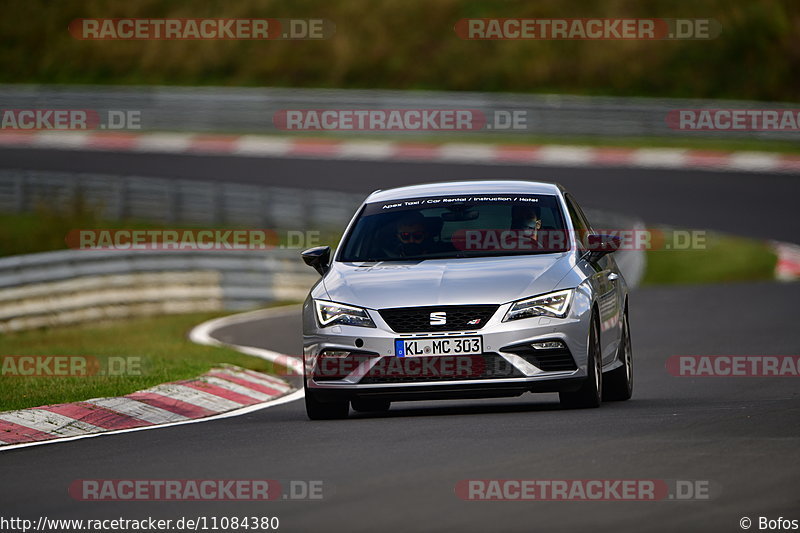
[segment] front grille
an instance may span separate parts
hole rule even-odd
[[[528,344],[502,348],[500,352],[511,353],[519,356],[529,363],[546,372],[557,371],[573,371],[577,369],[573,356],[567,347],[556,349],[537,350],[533,348]]]
[[[464,305],[460,306],[437,306],[383,309],[378,312],[393,331],[401,333],[422,332],[455,331],[477,330],[483,327],[493,315],[499,306],[495,305]],[[431,313],[445,313],[445,324],[431,325]]]
[[[509,378],[525,377],[520,371],[499,354],[491,353],[485,353],[481,355],[458,356],[383,357],[358,383],[363,384],[404,383]]]

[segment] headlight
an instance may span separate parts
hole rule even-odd
[[[554,292],[518,301],[513,304],[502,321],[508,321],[539,316],[545,316],[562,318],[567,315],[574,291],[574,289],[567,289]]]
[[[325,327],[335,325],[345,325],[367,327],[375,328],[376,327],[365,309],[357,307],[320,300],[315,300],[316,314],[321,327]]]

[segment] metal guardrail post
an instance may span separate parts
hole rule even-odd
[[[272,121],[276,112],[292,109],[473,109],[482,111],[490,120],[497,111],[526,111],[527,127],[523,129],[502,129],[503,134],[516,134],[595,137],[623,136],[630,137],[711,137],[773,139],[793,140],[795,133],[776,131],[682,131],[669,128],[666,119],[668,111],[682,109],[789,109],[798,107],[796,103],[635,97],[613,97],[503,93],[366,90],[202,87],[124,87],[33,85],[7,85],[0,85],[0,99],[7,108],[38,108],[46,101],[50,107],[104,110],[127,108],[141,113],[143,127],[148,131],[169,131],[255,133],[272,133],[279,130]],[[463,132],[462,136],[467,140],[472,132]],[[419,133],[407,132],[410,139]]]

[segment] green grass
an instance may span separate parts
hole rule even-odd
[[[714,233],[708,233],[706,249],[686,250],[650,250],[646,252],[647,268],[641,285],[691,284],[769,280],[773,280],[777,257],[768,244],[761,241]]]
[[[162,229],[164,225],[133,220],[109,221],[99,219],[87,211],[67,213],[42,208],[30,213],[0,213],[0,257],[10,255],[24,254],[66,249],[67,245],[65,240],[70,229],[124,229],[137,230]]]
[[[130,3],[113,0],[29,0],[5,3],[4,16],[0,18],[3,52],[0,56],[0,82],[195,85],[371,88],[657,96],[711,98],[738,98],[771,101],[797,101],[800,84],[800,48],[796,45],[800,14],[795,0],[694,0],[690,2],[617,0],[613,2],[598,0],[508,0],[501,2],[482,0],[257,0],[192,2],[188,0],[148,0]],[[667,18],[713,18],[723,27],[720,37],[710,40],[632,41],[464,41],[454,33],[454,23],[463,18],[504,18],[662,17]],[[325,18],[336,24],[336,34],[328,40],[293,41],[206,41],[176,40],[110,41],[75,40],[67,28],[74,18],[190,18],[221,17]]]
[[[190,329],[203,321],[219,316],[224,313],[197,313],[133,319],[106,323],[43,329],[0,335],[0,352],[3,356],[16,355],[75,355],[92,356],[102,359],[108,357],[141,357],[141,375],[74,377],[23,377],[0,375],[0,411],[58,403],[72,402],[98,397],[119,396],[167,382],[197,377],[220,363],[228,363],[258,371],[271,372],[274,366],[267,361],[228,349],[198,345],[188,340],[187,334]]]
[[[208,225],[171,224],[167,226],[163,224],[138,220],[104,220],[97,214],[97,210],[79,202],[57,208],[40,204],[32,213],[0,213],[0,257],[67,249],[66,238],[69,231],[75,229],[86,230],[97,229],[112,230],[116,229],[137,230],[181,229],[209,229]],[[320,244],[335,245],[342,234],[328,229],[320,230],[319,239]],[[279,239],[275,246],[288,246],[286,232],[275,228]],[[224,225],[219,225],[212,228],[221,230],[230,229],[266,229]]]

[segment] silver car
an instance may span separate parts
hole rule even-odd
[[[346,418],[351,405],[356,412],[385,412],[393,401],[518,396],[525,392],[558,392],[562,405],[569,407],[598,407],[602,400],[625,400],[631,397],[633,384],[632,356],[628,318],[628,288],[611,252],[620,248],[618,237],[596,234],[573,197],[560,185],[540,182],[487,180],[425,184],[373,192],[362,204],[346,230],[332,260],[330,247],[317,247],[301,252],[304,262],[322,274],[303,305],[304,381],[307,415],[312,419]]]

